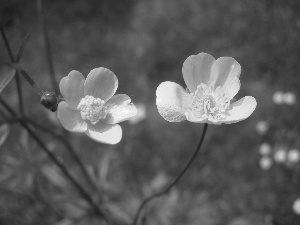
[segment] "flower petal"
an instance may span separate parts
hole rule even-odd
[[[188,88],[190,92],[194,92],[199,84],[202,83],[208,85],[210,77],[211,71],[212,66],[215,61],[214,57],[206,53],[199,53],[201,54],[189,56],[185,61],[183,64],[182,73],[183,73],[183,77]]]
[[[114,144],[119,143],[122,137],[122,128],[117,124],[112,124],[114,125],[104,123],[101,121],[94,125],[89,124],[88,128],[86,131],[86,133],[89,137],[98,142],[108,144]]]
[[[236,94],[237,94],[240,89],[241,83],[240,85],[240,80],[238,78],[234,78],[230,83],[226,84],[227,85],[223,87],[228,91],[228,98],[229,100],[233,99]]]
[[[241,67],[239,63],[234,59],[230,57],[221,57],[216,60],[212,67],[210,81],[214,88],[217,88],[218,86],[222,86],[226,88],[232,84],[232,82],[239,78],[241,71]]]
[[[247,118],[252,114],[256,107],[257,103],[254,97],[250,96],[246,96],[230,105],[230,108],[228,112],[228,115],[226,115],[225,119],[223,119],[219,122],[229,124],[238,122]]]
[[[84,96],[84,83],[85,79],[83,75],[80,72],[73,70],[66,77],[62,78],[59,85],[61,93],[68,105],[74,109],[76,109],[80,101]]]
[[[186,113],[186,117],[188,121],[196,123],[207,123],[209,122],[207,118],[207,116],[200,117],[200,118],[195,116],[191,110],[190,110]]]
[[[187,119],[186,118],[185,113],[191,102],[191,98],[189,94],[179,85],[176,83],[167,81],[160,84],[157,89],[156,94],[157,99],[156,100],[158,111],[162,117],[166,120],[170,122],[179,122]]]
[[[84,87],[84,91],[85,95],[90,95],[96,98],[99,98],[105,101],[106,101],[113,96],[117,89],[118,85],[118,80],[115,74],[111,71],[105,68],[101,67],[99,68],[93,69],[88,75],[85,82]]]
[[[121,122],[130,118],[136,115],[137,114],[137,110],[135,106],[131,103],[130,104],[131,101],[130,97],[125,94],[119,94],[114,96],[106,102],[105,106],[108,106],[109,110],[107,115],[105,119],[101,121],[109,124],[113,124]]]
[[[72,109],[74,108],[69,107],[67,103],[64,101],[63,101],[59,103],[58,108],[58,112],[57,114],[58,118],[62,125],[65,129],[74,132],[85,132],[87,128],[87,123],[83,120],[82,119],[79,111]]]

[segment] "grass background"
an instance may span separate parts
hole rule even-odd
[[[292,210],[292,204],[300,196],[299,167],[274,164],[270,170],[264,171],[260,168],[258,148],[264,142],[269,142],[274,149],[281,145],[287,148],[299,148],[299,104],[291,106],[274,104],[271,99],[275,91],[292,91],[299,97],[300,49],[300,2],[295,0],[200,0],[121,0],[99,0],[74,1],[63,0],[59,1],[43,1],[57,79],[59,80],[75,69],[86,75],[94,68],[102,66],[110,69],[117,75],[119,82],[117,93],[127,93],[135,104],[143,104],[146,108],[146,118],[136,125],[122,122],[123,140],[115,146],[107,146],[93,142],[84,135],[70,134],[70,138],[87,167],[100,169],[98,181],[104,196],[112,205],[118,207],[120,217],[132,217],[140,201],[176,176],[197,145],[203,125],[185,122],[179,123],[168,123],[158,114],[155,103],[155,90],[161,82],[168,80],[185,86],[181,71],[184,60],[190,55],[205,51],[215,57],[232,56],[242,65],[241,89],[236,98],[248,95],[255,97],[258,103],[257,109],[249,119],[233,125],[209,126],[203,147],[208,153],[199,156],[182,180],[170,194],[158,201],[149,208],[148,224],[224,225],[272,225],[295,225],[300,224],[300,218]],[[59,180],[59,174],[33,141],[16,125],[12,125],[7,141],[1,146],[0,155],[1,166],[0,220],[5,224],[65,224],[94,224],[91,218],[77,219],[84,217],[84,210],[76,206],[84,204],[69,197],[75,195],[66,184]],[[44,44],[35,1],[15,0],[0,3],[1,14],[12,49],[16,53],[27,31],[30,35],[21,63],[24,68],[44,90],[52,90],[45,54]],[[39,99],[24,80],[22,85],[27,115],[54,130],[61,130],[54,113],[49,112],[39,104]],[[53,151],[62,157],[70,168],[74,166],[58,141],[41,132],[42,138]],[[18,103],[15,85],[13,81],[1,94],[16,108]],[[271,125],[267,135],[259,135],[256,130],[256,123],[263,119]],[[4,43],[0,41],[0,58],[8,61]],[[41,196],[54,205],[53,211],[36,199]],[[62,217],[54,211],[62,211]]]

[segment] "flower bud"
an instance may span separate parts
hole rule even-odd
[[[49,109],[53,112],[55,112],[57,110],[58,100],[57,96],[54,92],[50,92],[46,91],[42,94],[42,96],[40,100],[41,104],[48,109]]]

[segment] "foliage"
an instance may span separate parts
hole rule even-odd
[[[166,80],[171,80],[184,86],[181,74],[182,62],[190,55],[202,52],[208,52],[216,57],[231,56],[241,64],[242,70],[241,80],[243,87],[236,98],[252,94],[259,104],[255,112],[247,121],[232,125],[210,126],[203,145],[204,153],[200,154],[185,176],[169,194],[149,204],[145,219],[147,224],[236,225],[252,224],[265,225],[278,224],[291,225],[300,223],[300,217],[293,212],[293,203],[299,196],[299,164],[291,165],[276,162],[267,170],[262,170],[259,163],[260,159],[259,146],[267,141],[274,152],[283,145],[288,149],[299,149],[299,103],[292,105],[279,105],[272,102],[273,94],[278,91],[294,93],[299,96],[300,2],[295,0],[227,0],[223,1],[211,0],[178,0],[74,1],[58,1],[45,1],[44,8],[57,79],[61,79],[74,69],[86,74],[93,68],[104,67],[109,68],[119,77],[119,93],[127,93],[134,103],[144,104],[146,111],[146,118],[135,124],[125,122],[122,126],[124,132],[120,145],[108,146],[93,142],[82,134],[67,134],[62,131],[55,114],[41,107],[38,97],[21,76],[25,114],[61,137],[70,141],[102,196],[97,195],[66,150],[64,142],[49,133],[32,127],[40,136],[45,144],[71,171],[71,175],[80,181],[96,202],[106,207],[105,211],[114,216],[115,224],[129,224],[143,198],[154,193],[174,178],[192,153],[200,136],[201,125],[189,123],[168,123],[158,114],[155,104],[155,92],[157,85]],[[90,207],[36,143],[15,121],[9,120],[7,111],[2,107],[0,134],[0,224],[99,224]],[[44,43],[35,2],[22,0],[0,2],[0,13],[12,50],[16,55],[26,34],[30,32],[20,64],[44,90],[52,90],[45,54]],[[0,94],[14,109],[18,109],[18,99],[15,82],[13,78]],[[256,124],[260,121],[266,121],[269,127],[265,135],[256,131]],[[4,42],[0,41],[0,62],[9,61]],[[1,71],[0,90],[12,75]]]

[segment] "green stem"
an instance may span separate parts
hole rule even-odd
[[[51,48],[50,45],[48,32],[46,20],[44,14],[42,0],[37,0],[37,10],[40,15],[40,18],[43,36],[45,45],[46,55],[46,59],[48,63],[50,75],[51,82],[54,89],[57,94],[59,93],[58,84],[56,79],[54,66]]]
[[[18,68],[18,69],[20,72],[32,87],[36,93],[40,96],[43,96],[41,95],[45,92],[35,83],[27,72],[21,68]]]
[[[17,70],[16,75],[16,77],[15,75],[17,88],[19,103],[19,108],[22,115],[24,111],[24,109],[22,94],[22,89],[20,80],[20,76]],[[0,24],[0,29],[4,42],[10,58],[11,63],[15,63],[15,59],[14,57],[11,49],[6,35],[5,30],[2,24]]]
[[[54,131],[43,126],[28,118],[24,118],[24,119],[37,128],[43,131],[48,133],[57,138],[65,145],[67,150],[72,157],[79,166],[82,172],[90,186],[96,191],[98,192],[98,188],[87,171],[84,165],[76,152],[73,148],[70,142],[63,136],[54,132],[52,132]]]
[[[27,131],[38,144],[44,151],[52,161],[56,164],[69,180],[78,190],[81,194],[86,200],[94,209],[97,214],[101,217],[109,224],[109,221],[106,216],[99,208],[97,205],[86,191],[76,180],[70,173],[64,165],[48,148],[39,137],[35,133],[26,122],[22,119],[20,119],[19,122]],[[17,115],[14,111],[5,101],[1,96],[0,98],[0,102],[7,110],[13,117],[17,117]]]
[[[17,90],[19,102],[19,109],[22,115],[24,112],[24,107],[22,93],[22,89],[20,79],[20,75],[18,70],[17,69],[15,76],[16,80]]]
[[[135,225],[137,225],[141,213],[143,209],[150,201],[167,193],[170,191],[185,173],[188,169],[196,157],[199,151],[204,140],[205,135],[207,130],[208,125],[209,124],[205,123],[203,129],[201,137],[198,145],[196,149],[190,159],[185,166],[171,184],[167,186],[164,190],[146,198],[147,199],[144,199],[138,209],[132,224]]]
[[[0,31],[2,36],[7,50],[10,58],[11,62],[14,62],[14,57],[8,41],[4,28],[4,27],[0,22]]]

